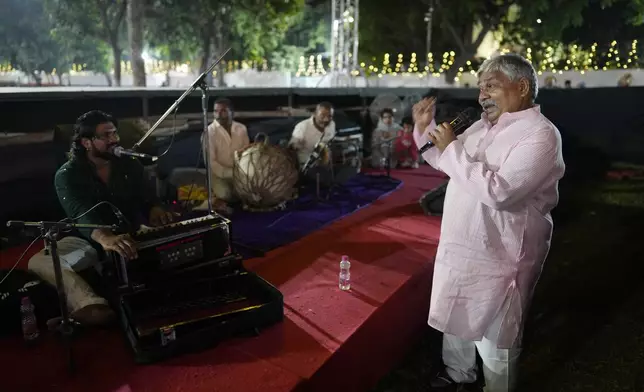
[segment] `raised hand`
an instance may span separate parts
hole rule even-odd
[[[414,121],[418,128],[422,131],[431,123],[434,118],[435,113],[436,97],[430,97],[422,100],[413,106],[412,112]]]

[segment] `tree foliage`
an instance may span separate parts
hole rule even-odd
[[[641,23],[644,12],[644,0],[487,0],[432,0],[435,7],[432,45],[433,51],[453,50],[457,53],[453,63],[446,73],[448,81],[452,81],[459,69],[469,60],[473,59],[485,37],[492,32],[501,32],[505,43],[519,45],[529,45],[543,42],[547,43],[562,40],[579,41],[578,34],[582,24],[589,15],[587,9],[595,7],[605,10],[617,6],[622,7],[622,12],[611,21],[615,35],[625,33],[621,27],[628,23]],[[426,32],[426,25],[422,22],[431,0],[412,2],[408,0],[393,2],[382,0],[372,0],[361,7],[361,51],[363,58],[386,52],[407,54],[411,52],[424,53]],[[595,29],[594,41],[603,34],[602,30]],[[600,25],[601,16],[598,16],[595,25]]]
[[[371,0],[361,2],[360,17],[360,55],[362,59],[379,60],[384,53],[403,54],[406,61],[411,53],[417,53],[419,62],[424,63],[427,24],[424,18],[430,3],[434,6],[432,40],[432,50],[435,54],[452,50],[457,53],[446,77],[451,81],[459,68],[474,57],[485,37],[493,31],[506,44],[523,47],[559,42],[588,46],[595,42],[630,41],[644,34],[644,0],[397,0]],[[144,28],[144,44],[138,43],[133,58],[139,58],[144,49],[169,62],[182,62],[188,60],[202,71],[229,46],[233,49],[226,60],[241,58],[261,62],[266,59],[274,63],[289,58],[292,65],[301,56],[327,51],[330,37],[330,2],[322,0],[138,0],[145,9],[145,18],[134,17],[130,25],[138,21]],[[64,72],[74,63],[84,65],[85,69],[105,73],[110,82],[108,68],[112,63],[117,86],[120,84],[121,58],[131,51],[127,44],[126,12],[128,0],[5,0],[5,7],[0,15],[0,59],[36,77],[38,70]],[[221,84],[224,68],[220,67],[216,70]]]
[[[570,0],[559,4],[555,1],[545,1],[533,3],[521,9],[515,21],[505,26],[504,42],[528,46],[533,46],[543,42],[561,42],[565,44],[574,44],[589,46],[595,43],[608,43],[614,40],[632,40],[640,36],[644,30],[644,1],[612,0]],[[556,12],[549,11],[542,3],[548,3]]]
[[[9,62],[16,68],[33,77],[39,85],[41,81],[40,71],[51,73],[54,69],[60,74],[68,70],[72,60],[66,55],[64,47],[50,35],[50,21],[43,11],[42,3],[38,0],[9,0],[4,2],[4,6],[0,15],[0,59]]]
[[[63,30],[68,34],[103,42],[111,47],[114,72],[115,84],[120,86],[121,76],[121,61],[125,39],[125,33],[124,24],[127,0],[96,0],[92,1],[82,0],[44,0],[46,12],[50,13]]]
[[[302,11],[294,15],[294,19],[283,40],[283,46],[291,46],[301,48],[307,53],[320,53],[325,51],[328,47],[330,39],[331,13],[329,2],[324,1],[315,3],[311,2],[307,3]]]
[[[233,48],[228,59],[242,57],[250,60],[261,61],[271,53],[278,49],[286,33],[304,7],[304,0],[285,1],[281,0],[195,0],[190,2],[181,0],[153,0],[153,7],[148,8],[148,15],[151,19],[146,35],[151,41],[165,47],[164,53],[179,55],[184,47],[190,48],[193,54],[196,48],[199,56],[200,71],[204,71],[213,60],[228,47]],[[220,84],[223,84],[223,68],[219,67]]]
[[[304,0],[286,1],[281,0],[263,1],[246,1],[236,10],[232,11],[232,18],[235,31],[233,39],[238,39],[241,44],[241,49],[249,60],[260,61],[279,48],[289,29],[298,19],[304,9]]]
[[[425,50],[426,24],[424,20],[424,15],[428,9],[427,3],[417,0],[402,0],[398,1],[384,0],[361,1],[360,6],[359,33],[360,37],[360,58],[367,61],[375,59],[381,60],[383,53],[402,54],[406,57],[413,52],[421,53]],[[442,46],[438,41],[442,40],[441,33],[435,36],[436,47]]]

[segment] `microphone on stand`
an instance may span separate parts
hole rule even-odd
[[[158,159],[158,157],[130,150],[128,150],[120,146],[118,146],[111,150],[112,154],[118,157],[125,156],[135,157],[137,158],[148,159],[154,162]]]
[[[459,135],[465,131],[474,121],[477,116],[477,111],[473,108],[470,107],[459,113],[457,117],[449,123],[451,125],[455,135]],[[421,155],[435,145],[430,141],[429,141],[418,150]]]

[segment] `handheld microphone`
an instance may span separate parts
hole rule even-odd
[[[451,125],[455,135],[459,135],[465,131],[473,122],[477,115],[477,111],[473,108],[470,107],[459,113],[457,117],[449,123]],[[421,155],[435,145],[430,141],[429,141],[418,150]]]
[[[130,150],[128,150],[120,146],[115,147],[111,150],[112,154],[118,157],[124,156],[128,156],[145,159],[148,159],[152,161],[157,161],[158,157],[142,153],[137,152]]]

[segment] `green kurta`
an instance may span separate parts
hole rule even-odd
[[[111,161],[111,171],[107,185],[97,176],[94,164],[84,158],[72,158],[57,171],[55,178],[55,185],[58,198],[68,217],[73,218],[80,217],[76,223],[106,225],[114,225],[120,223],[111,206],[104,204],[88,212],[93,207],[101,201],[107,201],[119,209],[127,220],[129,225],[129,230],[136,230],[141,223],[147,221],[151,207],[160,204],[145,174],[143,165],[134,158],[117,158]],[[92,229],[79,229],[80,234],[91,242],[95,247],[100,248],[90,237]]]

